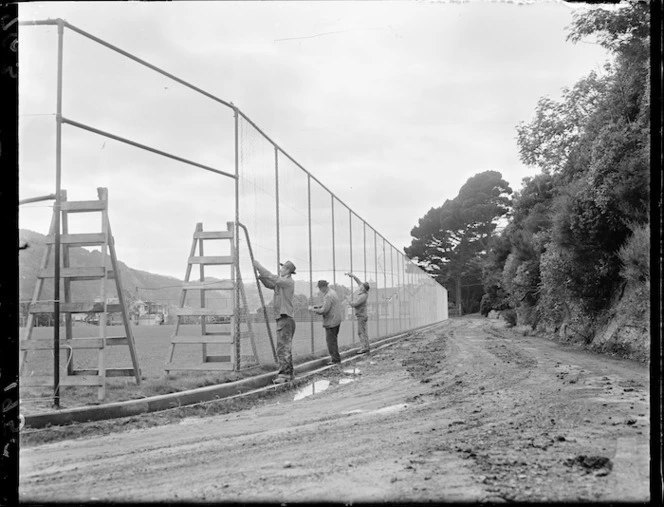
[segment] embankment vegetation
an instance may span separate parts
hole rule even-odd
[[[447,287],[459,314],[479,311],[486,316],[493,310],[500,312],[509,324],[556,334],[562,339],[583,343],[603,351],[647,361],[649,347],[650,283],[650,48],[649,4],[629,1],[618,8],[589,8],[575,14],[567,35],[568,41],[598,43],[609,51],[610,59],[601,70],[593,70],[571,87],[563,89],[561,99],[540,98],[531,120],[516,126],[520,160],[540,172],[523,180],[520,190],[513,192],[498,172],[481,173],[470,179],[456,198],[428,212],[411,233],[414,239],[405,252]],[[498,234],[495,229],[499,221],[507,222]],[[466,195],[472,186],[477,190],[473,196]],[[472,185],[480,178],[484,186]]]

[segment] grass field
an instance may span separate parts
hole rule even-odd
[[[253,327],[258,363],[246,360],[253,356],[253,348],[248,337],[241,340],[242,367],[240,371],[230,372],[211,372],[177,371],[166,375],[164,368],[167,360],[172,336],[175,331],[175,325],[147,326],[132,326],[138,363],[142,376],[141,385],[137,385],[134,377],[117,377],[107,378],[105,403],[141,398],[234,381],[279,369],[274,360],[267,330],[264,324],[254,323]],[[327,356],[325,335],[321,320],[297,322],[292,347],[294,364],[299,364],[315,358]],[[21,410],[24,415],[50,410],[53,404],[53,387],[20,387]],[[60,407],[66,408],[99,403],[97,399],[97,389],[93,387],[62,387],[60,391]],[[53,351],[35,351],[29,353],[21,376],[53,376]],[[105,368],[124,368],[133,366],[127,345],[106,347]],[[368,327],[370,341],[402,331],[404,322],[394,319],[381,319],[380,323],[370,320]],[[202,362],[202,345],[177,345],[172,362],[179,365],[196,365]],[[353,320],[342,321],[338,342],[341,351],[357,346],[356,324]],[[77,350],[73,358],[74,369],[97,368],[97,350]],[[84,323],[76,323],[72,328],[74,338],[98,337],[99,327]],[[32,339],[53,339],[53,328],[38,327],[33,329]],[[181,325],[178,335],[200,334],[200,325]],[[107,326],[106,336],[125,336],[124,326]],[[67,370],[67,350],[60,350],[60,372],[63,377]],[[228,352],[208,346],[208,354],[223,354]],[[207,325],[207,331],[220,330],[223,325]],[[276,328],[272,320],[271,333],[276,346]],[[62,339],[66,334],[62,327],[59,332]]]
[[[246,367],[237,372],[202,372],[182,371],[166,374],[164,369],[169,351],[171,337],[175,330],[175,325],[149,326],[132,326],[138,362],[142,375],[141,385],[136,385],[135,377],[121,377],[107,378],[107,389],[105,403],[135,399],[233,381],[277,369],[272,353],[266,327],[254,324],[255,343],[260,364]],[[312,353],[311,322],[298,322],[293,342],[293,357],[296,364],[327,355],[324,333],[320,322],[314,322],[314,353]],[[21,411],[25,414],[40,412],[52,408],[53,396],[53,387],[20,387]],[[53,376],[53,351],[35,351],[28,354],[21,376]],[[97,403],[97,389],[93,387],[61,387],[60,407],[66,408]],[[107,368],[133,366],[127,345],[106,347],[105,364]],[[183,365],[201,364],[201,345],[177,345],[172,362]],[[97,367],[97,350],[76,350],[72,361],[76,369]],[[72,329],[74,338],[97,337],[99,330],[97,326],[77,322]],[[343,323],[339,339],[340,350],[353,347],[353,324],[349,321]],[[46,327],[33,328],[32,339],[48,339],[53,337],[53,329]],[[107,326],[107,336],[124,336],[124,326]],[[67,351],[60,349],[60,375],[66,375]],[[188,327],[194,335],[200,333],[200,325],[180,326],[179,335],[187,334]],[[241,341],[242,356],[254,354],[248,338]],[[208,346],[208,354],[224,352]],[[276,341],[276,331],[272,322],[272,336]],[[208,331],[216,330],[215,325],[207,325]],[[60,337],[64,337],[64,328],[60,329]]]

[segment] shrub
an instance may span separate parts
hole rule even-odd
[[[507,309],[502,312],[502,315],[509,327],[514,327],[517,323],[517,314],[515,310],[513,309]]]
[[[491,299],[489,295],[485,293],[482,297],[480,304],[480,312],[483,317],[487,317],[489,313],[492,309]]]
[[[650,237],[649,224],[638,225],[633,223],[630,227],[632,234],[619,250],[618,255],[622,265],[620,275],[627,281],[638,282],[650,281]]]
[[[510,307],[508,299],[504,291],[500,287],[492,286],[488,290],[482,297],[480,304],[480,314],[486,318],[491,310],[501,311]]]
[[[533,330],[535,330],[540,320],[540,316],[538,310],[539,309],[535,306],[526,305],[519,306],[516,310],[517,320],[520,324],[524,326],[529,326]]]
[[[545,322],[552,324],[556,326],[560,324],[564,321],[566,316],[565,307],[565,302],[571,300],[571,295],[568,286],[571,281],[568,274],[570,270],[570,266],[571,262],[568,255],[559,247],[554,244],[549,244],[546,252],[542,254],[540,261],[541,283],[540,298],[538,302],[538,307],[541,315]]]

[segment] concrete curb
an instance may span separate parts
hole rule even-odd
[[[57,426],[75,423],[88,422],[133,416],[205,402],[222,400],[264,391],[266,386],[274,388],[287,386],[289,384],[273,385],[272,381],[278,373],[273,372],[241,380],[218,385],[208,386],[180,392],[140,399],[92,406],[79,407],[35,414],[25,416],[25,426],[31,428],[43,428],[47,426]],[[325,366],[329,361],[329,356],[294,366],[295,374],[308,374],[304,377],[324,371],[333,366]],[[391,336],[372,343],[372,350],[389,346],[403,337],[412,333],[434,327],[441,323],[436,323]],[[356,354],[360,348],[355,348],[340,353],[343,364],[365,356]]]

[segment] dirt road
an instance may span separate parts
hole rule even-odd
[[[301,501],[566,501],[647,501],[649,497],[649,374],[645,365],[579,351],[540,338],[519,336],[503,328],[503,322],[471,317],[447,321],[433,331],[420,332],[344,367],[342,371],[317,378],[316,393],[294,401],[297,389],[260,401],[251,409],[224,415],[183,419],[175,424],[21,448],[19,493],[20,501]]]

